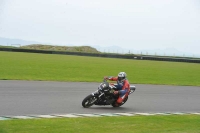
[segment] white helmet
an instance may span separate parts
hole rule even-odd
[[[127,74],[124,72],[120,72],[118,75],[118,81],[120,82],[124,80],[125,78],[126,80]]]

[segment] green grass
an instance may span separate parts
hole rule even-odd
[[[60,81],[68,81],[97,82],[101,82],[105,75],[112,76],[116,76],[120,71],[124,71],[128,74],[128,78],[130,83],[139,84],[158,84],[179,85],[183,85],[200,86],[200,81],[199,83],[200,75],[200,64],[191,63],[169,62],[153,61],[135,60],[125,59],[103,58],[93,57],[79,56],[44,54],[25,53],[9,52],[0,52],[0,72],[1,70],[0,79],[3,80],[37,80]]]
[[[200,133],[200,116],[196,115],[171,115],[169,116],[144,116],[122,117],[123,116],[115,117],[109,117],[87,118],[66,118],[46,119],[21,120],[12,120],[0,121],[0,133]]]

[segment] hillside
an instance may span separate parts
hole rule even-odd
[[[55,45],[57,46],[51,45],[42,45],[45,44],[49,44],[47,43],[43,43],[34,41],[30,41],[19,39],[12,39],[8,38],[0,37],[0,47],[19,48],[29,49],[46,50],[64,51],[75,52],[81,52],[96,53],[100,53],[97,49],[89,46],[59,46]]]
[[[92,47],[88,46],[59,46],[47,45],[37,44],[33,44],[31,45],[27,45],[19,47],[25,49],[29,49],[44,50],[49,50],[58,51],[62,51],[77,52],[83,52],[96,53],[100,53],[99,51]]]

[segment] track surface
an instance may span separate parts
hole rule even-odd
[[[83,108],[81,104],[82,100],[88,95],[97,89],[99,83],[73,82],[63,82],[23,81],[12,81],[0,80],[0,116],[33,115],[59,114],[78,113],[113,113],[136,112],[147,113],[170,112],[200,112],[200,87],[182,86],[176,86],[154,85],[146,85],[136,84],[136,91],[129,96],[129,100],[123,106],[118,108],[114,108],[110,106],[94,106],[90,108]]]

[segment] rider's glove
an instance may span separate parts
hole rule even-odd
[[[119,91],[114,91],[114,95],[120,94],[119,93]]]
[[[104,80],[108,80],[108,77],[106,76],[105,75]]]

